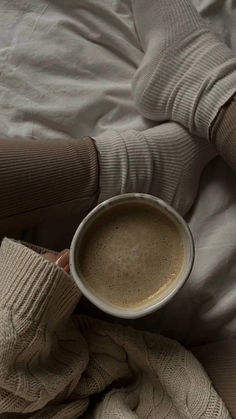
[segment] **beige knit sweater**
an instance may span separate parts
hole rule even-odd
[[[1,417],[18,417],[18,413],[25,413],[24,417],[37,418],[53,418],[74,419],[78,417],[117,419],[141,418],[206,419],[229,418],[230,416],[224,404],[215,391],[207,375],[193,355],[176,342],[150,333],[138,332],[132,329],[71,314],[79,301],[80,293],[68,274],[41,256],[43,249],[33,250],[19,243],[4,238],[0,251],[0,275],[1,287],[0,304],[1,310],[0,337],[0,411]]]

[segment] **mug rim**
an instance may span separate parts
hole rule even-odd
[[[128,193],[115,196],[100,203],[87,214],[78,227],[73,237],[70,248],[70,271],[74,281],[82,293],[87,299],[101,310],[106,313],[119,318],[132,319],[143,317],[159,309],[168,303],[183,286],[189,277],[193,267],[195,256],[194,240],[190,229],[188,225],[181,215],[171,206],[161,199],[148,194],[138,193]],[[184,273],[177,280],[170,292],[167,290],[161,294],[155,299],[151,300],[149,304],[132,309],[117,307],[103,300],[97,295],[90,288],[85,286],[86,279],[84,281],[79,277],[83,274],[76,269],[75,259],[78,239],[90,221],[92,222],[96,220],[98,215],[116,203],[124,202],[127,200],[142,201],[150,204],[153,203],[162,208],[166,213],[171,213],[181,226],[181,227],[184,232],[188,242],[189,261]]]

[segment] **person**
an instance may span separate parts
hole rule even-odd
[[[231,50],[213,34],[209,30],[189,0],[178,2],[149,0],[147,4],[139,0],[133,0],[132,5],[136,29],[144,52],[142,61],[133,78],[133,92],[134,102],[142,115],[161,124],[144,131],[130,130],[124,132],[108,131],[92,138],[60,140],[33,140],[2,139],[0,150],[1,203],[0,212],[0,229],[2,236],[18,225],[25,229],[44,220],[51,220],[64,214],[74,215],[79,209],[83,215],[97,203],[117,194],[138,191],[158,196],[172,205],[182,214],[186,214],[194,202],[198,188],[200,176],[204,167],[216,154],[220,154],[232,168],[236,171],[235,130],[235,113],[236,59]],[[14,163],[9,166],[9,155]]]
[[[110,418],[119,418],[123,419],[144,417],[157,418],[217,418],[222,419],[231,417],[224,403],[214,388],[203,368],[192,353],[183,348],[179,343],[155,334],[139,331],[117,324],[100,321],[73,313],[80,299],[80,292],[67,271],[68,255],[65,251],[57,256],[44,249],[26,245],[4,238],[0,250],[0,284],[1,288],[0,303],[1,322],[0,327],[0,414],[4,417],[15,417],[74,419],[79,417]],[[223,389],[232,391],[232,386],[224,385]],[[217,363],[214,369],[219,372]]]
[[[135,191],[149,193],[163,198],[183,214],[189,210],[195,198],[201,173],[205,165],[218,153],[236,170],[235,122],[236,60],[231,51],[210,32],[188,0],[132,1],[136,27],[144,52],[143,60],[134,77],[133,90],[135,104],[142,115],[161,123],[143,132],[132,130],[123,132],[109,131],[95,138],[86,137],[78,141],[14,141],[1,140],[0,155],[1,196],[0,217],[1,232],[8,231],[14,224],[26,227],[44,218],[49,219],[66,211],[71,214],[79,208],[86,212],[98,202],[116,194]],[[74,418],[84,414],[88,407],[90,397],[100,392],[100,402],[91,401],[91,406],[95,408],[97,417],[142,417],[148,414],[153,417],[185,417],[228,418],[229,413],[196,359],[175,342],[156,336],[72,315],[80,296],[68,273],[62,254],[59,263],[49,252],[4,239],[0,250],[1,312],[1,386],[0,413],[27,414],[31,417],[64,417]],[[233,417],[235,410],[235,399],[229,386],[224,386],[222,395]],[[9,155],[15,164],[9,168]],[[108,391],[115,383],[117,387]]]

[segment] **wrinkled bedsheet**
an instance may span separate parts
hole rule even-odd
[[[152,124],[136,113],[131,93],[131,79],[143,55],[135,30],[130,0],[21,0],[0,0],[0,134],[2,138],[29,138],[33,140],[39,138],[79,138],[84,135],[97,135],[108,129],[126,130],[133,129],[144,130]],[[225,337],[235,336],[236,332],[236,175],[217,157],[206,169],[202,177],[199,193],[194,207],[187,218],[190,224],[196,244],[196,260],[190,279],[172,302],[162,310],[146,318],[134,322],[136,326],[158,331],[181,340],[187,344],[197,344]],[[236,51],[236,2],[232,0],[194,0],[195,5],[207,20],[215,32]],[[48,244],[47,237],[58,239],[58,232],[63,233],[56,225],[42,225],[27,234],[23,238]]]

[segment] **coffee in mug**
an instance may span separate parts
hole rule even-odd
[[[70,267],[71,273],[76,283],[84,295],[99,308],[108,313],[119,317],[130,318],[136,318],[147,314],[163,306],[173,297],[186,281],[191,271],[194,259],[194,246],[191,233],[185,221],[173,208],[163,201],[150,195],[133,193],[114,197],[98,205],[87,215],[78,228],[72,241],[70,252]]]
[[[159,210],[142,203],[130,202],[117,205],[100,214],[94,222],[87,230],[83,237],[77,259],[78,266],[84,279],[93,292],[104,301],[121,308],[134,309],[145,305],[167,289],[177,278],[182,268],[184,256],[184,244],[179,230],[174,222],[165,214]]]

